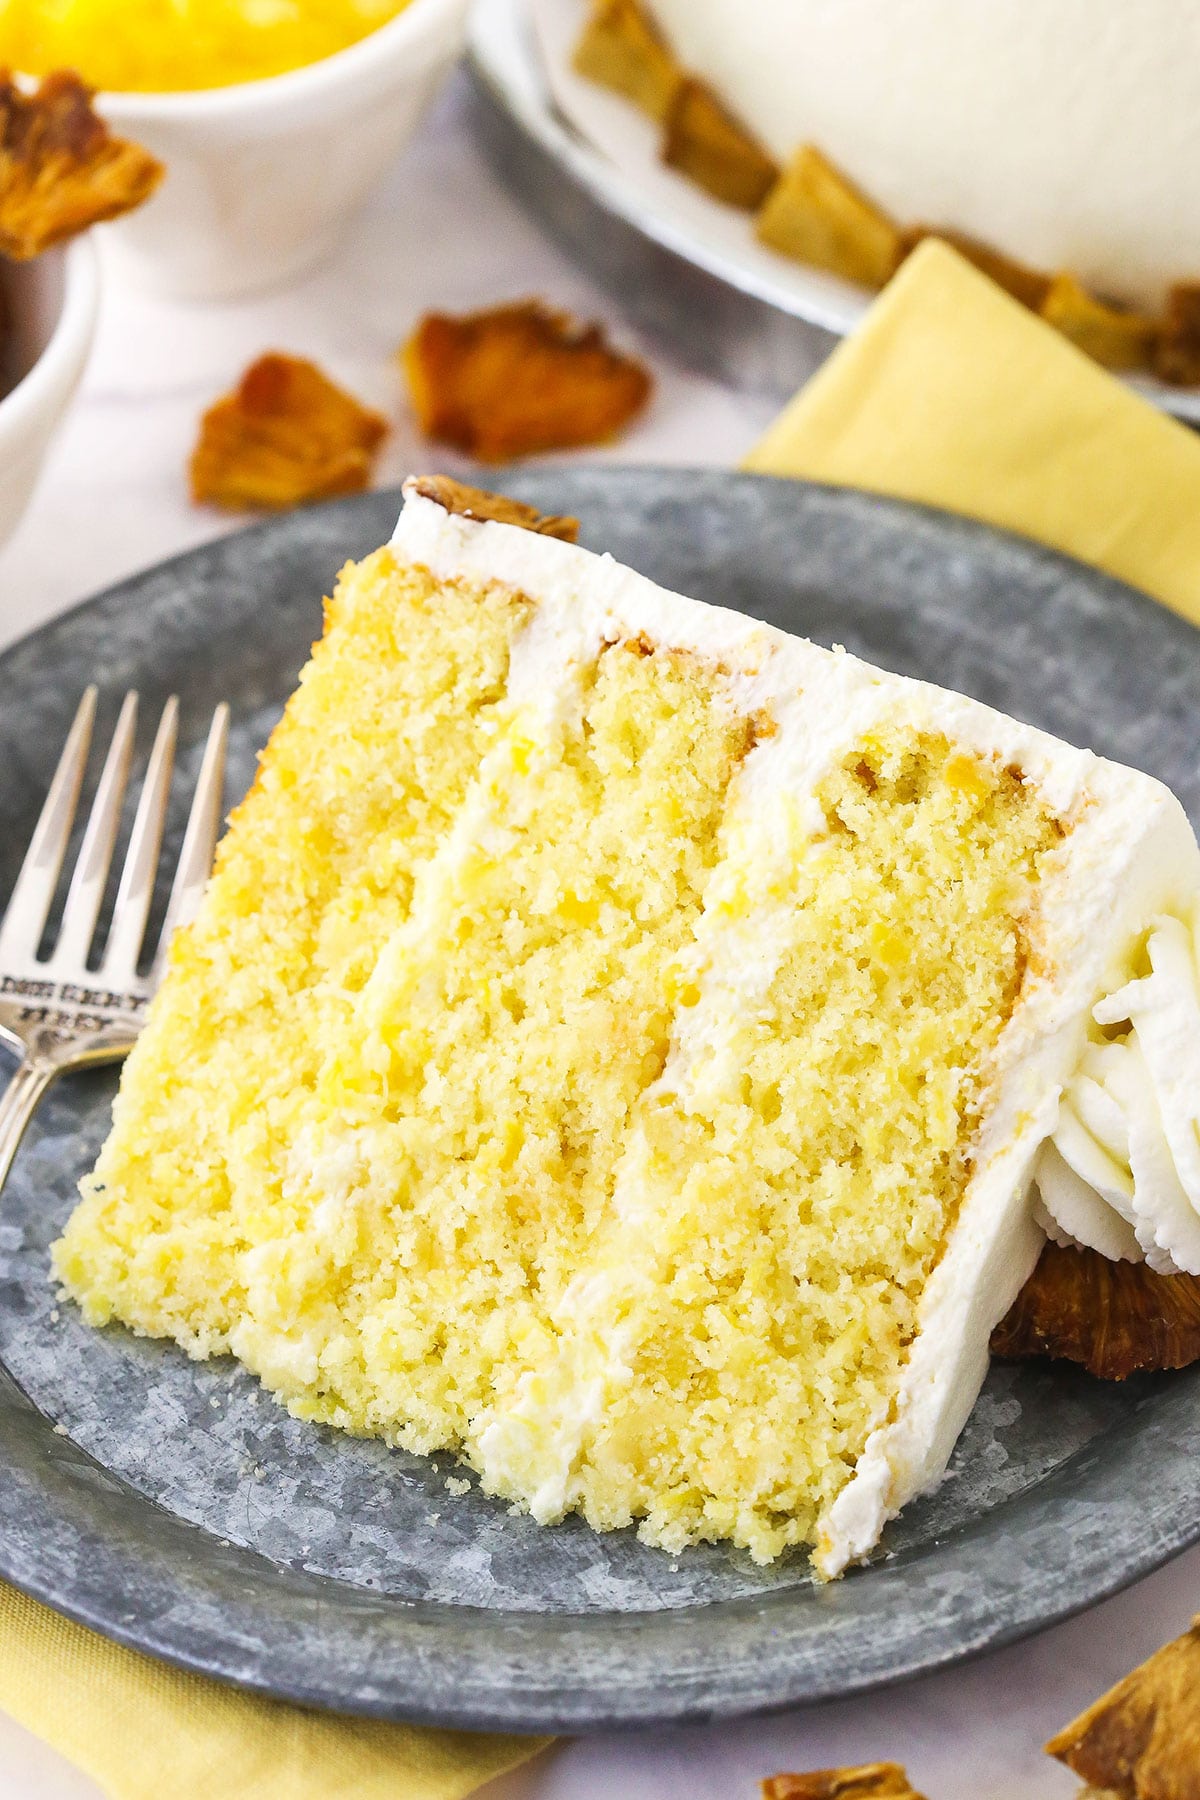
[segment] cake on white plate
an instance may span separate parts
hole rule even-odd
[[[756,214],[757,236],[772,249],[872,288],[882,287],[922,235],[945,235],[1018,298],[1103,363],[1120,370],[1150,370],[1177,385],[1200,381],[1200,200],[1190,174],[1200,158],[1200,0],[1149,0],[1135,8],[1110,0],[763,0],[753,7],[720,0],[579,0],[578,71],[625,93],[663,124],[662,157],[720,199]]]
[[[1169,1270],[1200,1271],[1200,1024],[1194,939],[1200,855],[1182,808],[1161,784],[953,695],[663,590],[627,568],[561,540],[568,527],[435,478],[412,482],[392,544],[341,574],[320,641],[230,828],[199,917],[174,943],[169,975],[124,1071],[111,1135],[54,1256],[57,1275],[97,1325],[118,1319],[203,1357],[231,1351],[297,1414],[424,1451],[457,1452],[489,1490],[549,1523],[577,1510],[598,1530],[628,1525],[671,1552],[700,1539],[730,1539],[763,1561],[805,1544],[825,1577],[870,1553],[887,1519],[940,1476],[986,1373],[989,1335],[1032,1270],[1046,1230]]]

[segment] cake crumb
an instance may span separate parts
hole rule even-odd
[[[452,1477],[448,1477],[444,1483],[446,1490],[456,1497],[460,1497],[470,1491],[471,1484],[467,1479]]]

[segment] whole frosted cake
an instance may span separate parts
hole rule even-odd
[[[985,1374],[989,1335],[1034,1266],[1044,1229],[1167,1269],[1200,1270],[1199,1014],[1193,933],[1200,855],[1183,811],[1164,787],[960,698],[671,593],[556,536],[564,522],[537,520],[436,479],[413,483],[392,544],[341,575],[320,641],[225,838],[200,917],[174,941],[169,975],[125,1069],[112,1132],[55,1255],[57,1274],[97,1325],[116,1318],[203,1357],[231,1350],[298,1415],[468,1461],[488,1489],[551,1523],[571,1510],[674,1551],[699,1539],[730,1539],[764,1561],[803,1543],[827,1576],[870,1551],[888,1517],[940,1475]]]
[[[1200,278],[1200,195],[1192,174],[1200,162],[1200,0],[987,0],[757,0],[646,0],[678,60],[710,84],[782,165],[805,143],[815,144],[896,219],[959,230],[1036,269],[1068,269],[1093,291],[1155,312],[1173,283]]]

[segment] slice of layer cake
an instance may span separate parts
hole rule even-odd
[[[173,1338],[197,1357],[231,1350],[297,1414],[424,1451],[455,1450],[497,1494],[551,1522],[576,1509],[598,1530],[630,1525],[665,1549],[726,1537],[764,1561],[806,1543],[827,1576],[871,1550],[887,1518],[940,1475],[984,1377],[989,1334],[1028,1276],[1043,1240],[1030,1183],[1046,1167],[1039,1217],[1060,1235],[1110,1236],[1109,1252],[1200,1270],[1195,1060],[1200,1040],[1191,934],[1200,858],[1183,810],[1162,786],[955,696],[679,596],[552,535],[480,517],[480,499],[436,481],[412,483],[392,545],[342,573],[321,640],[226,837],[200,916],[174,943],[169,976],[125,1070],[111,1135],[54,1257],[58,1275],[92,1320]]]

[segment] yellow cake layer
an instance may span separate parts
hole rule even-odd
[[[774,725],[739,708],[724,668],[644,639],[612,642],[563,679],[562,705],[506,687],[532,608],[502,587],[437,581],[381,554],[344,573],[318,648],[229,833],[199,920],[175,944],[170,977],[124,1073],[112,1134],[54,1257],[57,1273],[96,1324],[118,1319],[204,1355],[231,1349],[298,1413],[418,1449],[454,1449],[481,1471],[485,1486],[550,1520],[575,1507],[600,1529],[638,1521],[647,1540],[673,1549],[700,1538],[730,1538],[763,1560],[814,1536],[874,1426],[888,1416],[924,1286],[943,1249],[964,1188],[991,1058],[1020,987],[1040,859],[1059,841],[1056,823],[1032,786],[934,735],[880,727],[824,776],[813,813],[796,807],[767,879],[741,828],[747,760]],[[752,1005],[731,1012],[717,991],[714,957],[738,929],[770,947],[773,974]]]
[[[772,895],[779,931],[777,973],[764,999],[723,1029],[715,1073],[708,1039],[644,1096],[628,1155],[623,1204],[610,1215],[535,1391],[493,1422],[488,1446],[513,1497],[552,1491],[564,1435],[589,1380],[602,1384],[602,1404],[573,1453],[572,1499],[599,1528],[643,1518],[642,1536],[673,1550],[698,1538],[732,1538],[766,1561],[790,1544],[815,1541],[818,1522],[849,1479],[871,1428],[885,1419],[927,1279],[942,1250],[967,1178],[984,1072],[1015,999],[1025,963],[1021,928],[1041,856],[1059,842],[1053,819],[1013,774],[991,770],[936,737],[865,742],[820,788],[826,833],[797,843],[789,881]]]
[[[199,1356],[222,1348],[245,1307],[246,1257],[258,1219],[280,1203],[291,1146],[310,1113],[327,1046],[352,1026],[355,998],[411,900],[414,868],[436,848],[482,756],[489,722],[504,691],[509,645],[526,609],[509,594],[465,595],[395,565],[385,551],[344,573],[328,613],[326,639],[303,674],[251,793],[233,816],[199,920],[172,945],[170,977],[123,1072],[114,1128],[58,1254],[58,1267],[97,1324],[115,1315],[151,1334],[173,1336]]]

